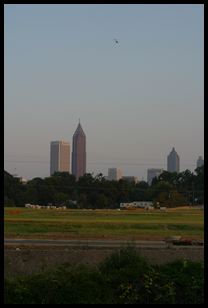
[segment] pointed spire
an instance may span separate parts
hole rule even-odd
[[[74,136],[78,134],[81,134],[85,136],[85,134],[80,123],[80,119],[79,118],[79,122],[76,130],[74,134]]]

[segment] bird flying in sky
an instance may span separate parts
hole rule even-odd
[[[114,38],[115,43],[119,44],[118,43],[118,40]]]

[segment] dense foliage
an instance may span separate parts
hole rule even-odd
[[[183,260],[168,264],[159,266],[148,264],[144,259],[140,257],[135,248],[131,247],[125,247],[113,253],[97,267],[88,265],[71,266],[66,264],[53,269],[49,271],[11,279],[5,279],[5,304],[203,304],[204,293],[203,262],[199,263]]]
[[[203,204],[204,200],[203,194],[204,186],[204,167],[197,168],[193,174],[189,170],[179,173],[172,173],[165,171],[157,178],[154,178],[150,187],[146,182],[142,181],[138,183],[130,183],[124,180],[114,181],[107,181],[101,173],[95,176],[91,174],[86,174],[77,181],[73,175],[63,172],[56,172],[53,176],[44,178],[35,178],[29,181],[25,184],[20,183],[20,181],[5,171],[4,174],[4,206],[22,206],[26,203],[45,205],[51,204],[56,205],[64,205],[70,208],[117,208],[121,202],[144,201],[152,201],[170,207],[193,203]],[[74,200],[78,201],[75,203],[71,202]]]

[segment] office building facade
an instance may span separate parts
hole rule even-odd
[[[153,178],[158,177],[163,171],[162,169],[150,168],[152,169],[148,169],[147,172],[147,181],[149,185],[151,185]]]
[[[73,142],[72,161],[72,174],[75,175],[77,180],[78,180],[80,176],[83,176],[86,172],[86,136],[84,132],[80,123],[80,121],[75,132],[73,136]]]
[[[122,178],[122,171],[120,169],[116,168],[109,168],[108,171],[108,179],[109,181],[113,180],[117,181]]]
[[[70,172],[70,145],[69,143],[62,140],[60,141],[52,141],[50,144],[50,175],[53,175],[55,171],[56,172]]]

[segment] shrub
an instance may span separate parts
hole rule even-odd
[[[134,293],[135,293],[135,285],[138,292],[139,292],[143,285],[144,275],[150,267],[143,257],[140,256],[137,251],[133,246],[128,246],[122,248],[118,250],[113,253],[108,257],[104,261],[100,266],[100,270],[104,276],[113,292],[113,297],[114,303],[119,304],[124,304],[133,303],[136,297]]]
[[[66,304],[68,303],[73,304],[97,304],[106,302],[108,293],[108,289],[100,273],[94,267],[86,266],[70,267],[72,266],[61,266],[53,270],[38,274],[34,274],[28,277],[22,277],[15,280],[10,280],[6,279],[5,284],[5,304]]]
[[[179,260],[179,261],[168,264],[162,266],[158,269],[163,277],[167,280],[174,282],[175,290],[175,303],[182,304],[202,304],[204,297],[204,267],[202,262],[194,262],[187,260]]]
[[[46,272],[33,274],[29,276],[12,279],[5,279],[5,304],[109,304],[203,304],[203,296],[204,298],[203,285],[204,280],[203,271],[203,263],[183,260],[160,266],[150,265],[140,256],[134,247],[129,246],[121,248],[113,253],[97,267],[88,265],[72,266],[68,264],[56,267]]]

